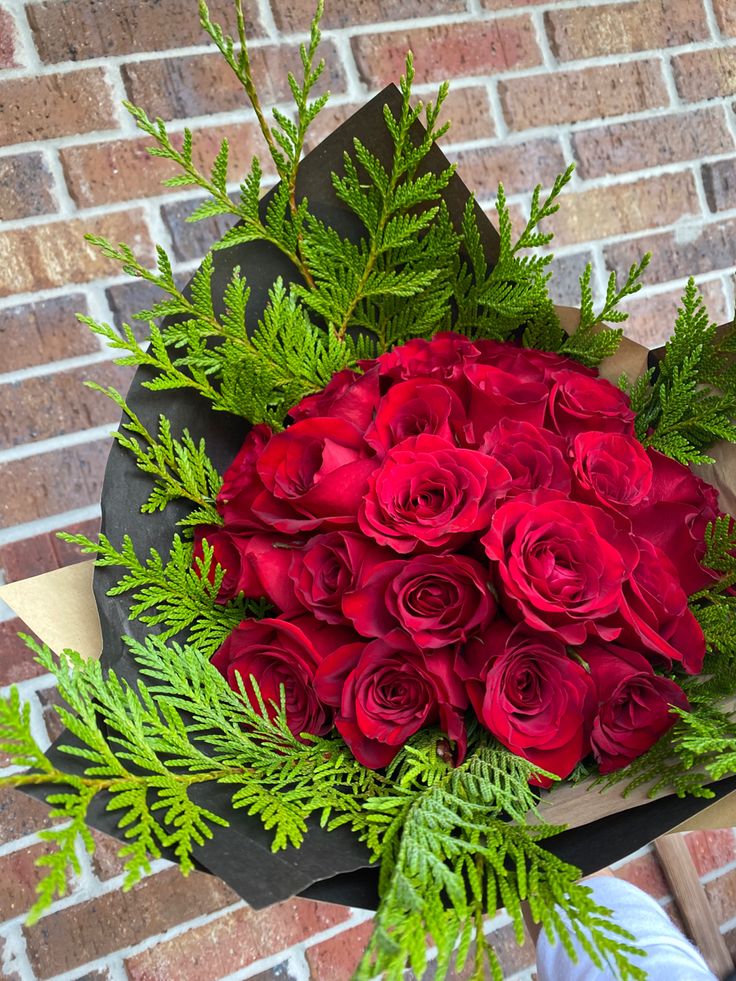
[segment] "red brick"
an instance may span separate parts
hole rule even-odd
[[[719,47],[711,49],[685,53],[673,57],[672,62],[677,89],[681,97],[688,101],[699,101],[704,99],[725,98],[736,94],[736,47]]]
[[[67,220],[0,232],[0,296],[89,281],[102,276],[120,273],[120,266],[111,260],[105,259],[95,247],[83,239],[85,234],[101,235],[114,243],[123,241],[128,243],[142,262],[150,261],[153,250],[142,210],[133,210],[91,218]]]
[[[604,253],[608,269],[623,273],[646,252],[651,252],[652,258],[646,273],[646,283],[664,282],[695,275],[711,273],[719,269],[731,267],[734,263],[734,240],[736,236],[736,219],[729,219],[721,221],[687,226],[670,231],[655,233],[609,245],[605,248]]]
[[[736,857],[736,842],[733,829],[725,829],[692,831],[685,834],[685,841],[699,876],[712,872],[733,861]]]
[[[669,165],[680,161],[699,160],[705,156],[727,153],[735,147],[722,106],[682,113],[639,119],[583,130],[573,135],[572,140],[575,155],[579,161],[578,172],[582,178],[604,177],[629,171]]]
[[[668,290],[654,294],[639,294],[624,303],[622,308],[631,315],[623,327],[627,336],[649,348],[657,347],[664,343],[672,334],[678,309],[680,305],[685,286],[684,279],[682,283]],[[711,319],[718,323],[729,322],[733,317],[724,295],[722,284],[717,280],[699,284]]]
[[[593,254],[587,251],[556,257],[548,269],[552,274],[549,284],[549,291],[555,303],[567,306],[579,306],[580,296],[580,287],[579,280],[589,262],[595,264]]]
[[[243,968],[259,959],[273,955],[321,931],[346,920],[349,912],[344,907],[298,899],[294,899],[261,911],[240,908],[204,926],[189,931],[127,959],[125,965],[129,981],[169,981],[173,978],[195,978],[199,981],[213,981]]]
[[[95,842],[95,851],[91,860],[95,874],[102,880],[105,881],[122,874],[125,870],[125,861],[117,856],[123,845],[119,840],[98,831],[92,831]]]
[[[4,845],[50,826],[49,816],[49,807],[43,803],[22,793],[18,790],[8,787],[0,787],[0,845]]]
[[[56,688],[52,687],[37,692],[37,697],[41,705],[44,722],[49,738],[53,743],[65,730],[65,728],[54,706],[67,706],[59,694]]]
[[[0,216],[5,220],[17,219],[54,212],[57,208],[53,192],[53,180],[40,153],[30,153],[21,155],[0,158]]]
[[[549,3],[549,0],[481,0],[481,4],[484,9],[495,11],[502,11],[510,8],[532,6],[537,6]]]
[[[18,636],[19,631],[30,633],[20,619],[14,619],[0,622],[0,687],[18,683],[26,680],[44,675],[47,671],[34,661],[32,653]],[[0,766],[7,765],[0,758]]]
[[[127,893],[114,892],[65,908],[46,916],[34,926],[24,928],[29,958],[36,976],[42,979],[63,973],[125,947],[133,945],[183,922],[219,910],[235,901],[237,897],[215,877],[202,873],[192,873],[186,880],[176,868],[171,868],[141,881]]]
[[[24,539],[0,546],[0,567],[7,582],[14,582],[58,568],[58,564],[54,550],[52,539],[48,533]]]
[[[711,211],[715,213],[732,209],[736,207],[736,157],[702,165],[702,173],[707,202]]]
[[[499,83],[503,112],[511,128],[517,130],[644,111],[669,104],[669,99],[659,61],[643,60],[623,65],[611,65],[504,80]]]
[[[63,74],[0,80],[0,145],[40,140],[110,128],[114,107],[103,69],[92,68]]]
[[[731,870],[705,884],[704,888],[717,923],[723,924],[732,919],[736,910],[736,870]]]
[[[79,207],[93,207],[101,204],[169,193],[182,189],[165,187],[162,182],[170,177],[179,175],[181,171],[174,163],[149,154],[147,149],[153,142],[147,137],[133,140],[119,140],[64,148],[59,152],[70,194]],[[208,173],[224,137],[228,139],[230,148],[229,175],[231,181],[239,181],[244,177],[254,156],[262,160],[266,175],[273,171],[264,141],[256,122],[227,127],[198,128],[194,136],[194,159],[198,167]],[[176,133],[171,141],[181,147],[182,137]]]
[[[0,69],[16,67],[18,63],[16,51],[17,37],[14,19],[8,10],[0,8]]]
[[[0,527],[9,527],[43,517],[61,514],[67,511],[98,503],[105,466],[110,446],[110,440],[98,440],[40,454],[4,464],[0,471]]]
[[[149,327],[146,321],[137,321],[133,319],[133,314],[149,309],[153,304],[166,298],[166,294],[159,288],[140,279],[131,279],[125,282],[111,286],[106,289],[105,294],[113,316],[113,322],[119,331],[124,323],[131,326],[137,339],[141,340],[149,336]],[[184,278],[185,283],[189,277],[187,274]],[[200,252],[199,259],[204,254]]]
[[[565,170],[565,158],[557,139],[545,138],[517,143],[504,142],[500,146],[466,149],[450,155],[450,159],[457,163],[459,175],[467,186],[473,189],[479,199],[496,199],[499,182],[503,182],[507,195],[529,191],[539,184],[550,188],[556,177]]]
[[[614,870],[615,876],[631,883],[658,900],[669,894],[669,888],[658,861],[654,853],[650,852],[632,860]]]
[[[361,0],[361,4],[326,4],[321,24],[322,28],[349,28],[361,23],[378,25],[389,21],[449,14],[466,11],[465,0]],[[273,4],[274,19],[279,30],[288,33],[307,31],[314,15],[315,5],[311,0],[295,0],[295,2]]]
[[[323,981],[350,981],[356,969],[373,931],[373,922],[370,920],[351,928],[309,948],[306,955],[312,976]]]
[[[164,221],[170,233],[176,258],[182,261],[199,260],[205,255],[216,241],[220,239],[235,222],[234,216],[222,215],[195,222],[187,222],[187,218],[195,209],[201,199],[164,204],[161,210]]]
[[[521,971],[535,966],[536,960],[535,947],[526,931],[523,946],[518,945],[513,926],[508,923],[487,933],[486,937],[493,947],[501,966],[503,978],[511,977]],[[473,968],[474,944],[471,949],[462,972],[452,967],[447,976],[447,981],[469,981],[474,977]]]
[[[219,54],[208,53],[149,60],[124,66],[123,75],[130,100],[145,108],[148,114],[168,119],[204,115],[215,112],[245,109],[247,98],[240,83]],[[286,75],[290,70],[299,76],[301,65],[297,44],[254,48],[251,53],[252,70],[262,103],[267,104],[291,98]],[[313,92],[328,90],[335,94],[345,91],[346,82],[339,55],[333,43],[325,40],[319,50],[327,65]]]
[[[35,863],[38,858],[55,850],[53,845],[42,843],[0,857],[0,882],[4,883],[0,895],[0,920],[8,920],[26,913],[35,902],[37,884],[46,874],[44,869],[37,869]]]
[[[534,66],[542,62],[531,20],[527,15],[473,23],[471,30],[467,24],[444,24],[407,30],[362,35],[352,38],[351,43],[361,77],[369,87],[379,87],[398,79],[404,70],[407,49],[413,51],[417,82],[439,81],[449,78],[471,75],[488,75],[496,72]]]
[[[59,568],[83,561],[89,560],[89,556],[82,553],[79,546],[62,541],[54,533],[50,533],[50,537]],[[65,530],[72,534],[82,534],[94,540],[100,529],[100,517],[92,519],[67,526]]]
[[[662,0],[638,0],[633,3],[613,3],[591,7],[585,6],[547,11],[544,16],[546,28],[553,54],[561,61],[578,60],[599,56],[664,48],[704,40],[710,36],[702,0],[678,0],[677,4]]]
[[[723,34],[729,37],[736,37],[736,9],[730,0],[713,0],[713,4],[718,24],[720,29]]]
[[[51,0],[27,6],[27,13],[38,52],[44,62],[59,62],[166,49],[208,43],[209,38],[200,26],[196,6],[184,0],[136,0],[135,4],[124,0],[66,0],[61,6]],[[211,0],[208,4],[212,20],[223,25],[230,34],[234,32],[234,6],[230,0]],[[248,4],[247,36],[253,37],[264,34],[253,4]]]
[[[598,240],[673,223],[685,215],[693,215],[699,213],[699,204],[693,176],[689,171],[642,179],[632,183],[618,184],[564,195],[559,212],[550,219],[547,227],[555,233],[555,241],[558,245],[585,241],[594,238]]]
[[[99,343],[89,329],[77,321],[76,312],[87,313],[87,301],[83,294],[72,294],[0,310],[0,343],[2,347],[2,371],[13,371],[34,365],[99,351]]]

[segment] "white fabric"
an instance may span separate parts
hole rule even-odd
[[[645,970],[649,981],[716,981],[714,976],[695,947],[676,928],[660,905],[643,891],[623,880],[608,876],[601,876],[587,880],[585,884],[591,888],[596,902],[612,911],[614,921],[629,931],[635,938],[634,944],[647,952],[646,958],[632,958],[633,962]],[[539,981],[616,981],[613,972],[602,972],[592,964],[585,953],[575,944],[579,959],[577,965],[571,961],[561,944],[551,945],[542,930],[537,945],[537,969]]]

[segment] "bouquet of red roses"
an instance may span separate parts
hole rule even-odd
[[[253,428],[225,476],[216,503],[224,525],[197,527],[195,555],[201,561],[204,535],[225,572],[218,599],[265,596],[275,609],[264,619],[242,621],[211,659],[236,691],[243,683],[255,708],[254,681],[273,713],[284,687],[287,719],[293,734],[327,735],[334,725],[358,761],[374,770],[388,765],[412,735],[425,726],[438,726],[451,742],[454,762],[465,759],[467,709],[505,748],[562,779],[592,753],[601,774],[620,768],[649,748],[677,719],[671,708],[690,706],[674,675],[700,673],[706,649],[703,632],[687,600],[717,577],[703,566],[705,527],[718,516],[717,492],[682,464],[638,442],[629,397],[592,370],[565,356],[447,333],[428,341],[417,339],[334,377],[322,393],[305,398],[289,412],[293,423],[276,435],[263,425]]]

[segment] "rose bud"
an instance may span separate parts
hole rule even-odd
[[[361,374],[350,369],[346,369],[335,374],[323,391],[306,397],[296,406],[290,410],[289,415],[295,422],[314,417],[329,417],[342,419],[350,423],[362,432],[367,428],[372,419],[380,398],[378,367],[370,367],[376,362],[367,362],[365,372]]]
[[[436,725],[457,745],[457,763],[463,760],[467,741],[463,715],[468,702],[464,687],[454,671],[452,654],[448,651],[437,651],[427,660],[419,653],[399,651],[389,647],[380,639],[363,646],[351,643],[327,656],[318,669],[316,681],[317,692],[324,702],[336,708],[335,725],[357,760],[371,769],[379,769],[388,765],[411,736],[424,727]]]
[[[594,685],[586,670],[567,653],[564,643],[551,634],[539,634],[522,624],[515,626],[504,620],[495,620],[484,633],[473,638],[456,661],[457,672],[465,678],[469,696],[478,719],[506,748],[537,766],[562,778],[566,777],[590,751],[590,733],[596,704]],[[548,787],[551,781],[547,778],[539,778],[535,783]]]
[[[581,432],[593,431],[625,433],[633,436],[635,415],[630,406],[628,396],[605,379],[589,377],[577,371],[563,370],[558,373],[550,393],[548,408],[550,427],[565,437],[571,438]]]
[[[371,475],[358,518],[360,529],[379,543],[401,553],[435,550],[464,543],[471,534],[487,528],[497,500],[509,484],[509,474],[505,467],[484,454],[456,447],[437,436],[423,435],[408,439],[390,450],[379,468]]]
[[[467,556],[451,555],[419,555],[412,558],[381,563],[364,576],[354,591],[346,594],[343,601],[343,610],[358,632],[367,637],[379,637],[391,646],[428,653],[441,648],[455,647],[486,626],[495,615],[496,605],[488,585],[488,571],[479,563]]]
[[[218,512],[223,518],[229,531],[246,531],[265,528],[264,522],[254,514],[252,508],[255,498],[264,491],[263,485],[256,471],[256,463],[272,435],[270,428],[262,424],[252,427],[237,455],[224,474],[222,486],[217,496],[216,504]]]
[[[365,440],[380,456],[404,439],[426,433],[439,436],[451,443],[455,443],[455,433],[463,431],[465,423],[465,413],[460,399],[453,390],[441,382],[425,378],[417,378],[394,385],[380,402],[374,421],[365,434]]]
[[[211,662],[225,678],[233,691],[240,692],[238,677],[242,680],[245,695],[254,711],[260,710],[250,676],[255,678],[269,718],[275,718],[281,699],[281,686],[285,691],[286,723],[293,734],[326,735],[332,727],[332,712],[317,696],[314,686],[315,672],[326,653],[350,640],[350,632],[327,626],[306,615],[290,621],[280,618],[242,621],[232,632],[213,656]]]
[[[558,434],[527,422],[503,419],[484,436],[480,450],[504,465],[511,475],[511,484],[506,493],[507,498],[528,490],[534,490],[541,487],[569,494],[571,487],[571,471],[567,459],[567,442]]]
[[[683,691],[675,682],[655,674],[650,664],[639,654],[615,644],[603,646],[592,642],[579,649],[580,657],[586,662],[596,689],[598,708],[591,732],[591,743],[601,774],[606,774],[625,766],[648,750],[678,719],[670,706],[688,710],[689,704]]]
[[[589,503],[610,508],[628,515],[630,509],[641,503],[650,491],[652,483],[652,465],[649,457],[639,441],[634,437],[623,433],[583,432],[575,436],[572,442],[573,470],[576,481],[576,493],[579,498]]]

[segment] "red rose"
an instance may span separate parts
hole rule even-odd
[[[423,339],[413,339],[380,356],[377,360],[381,376],[397,380],[406,380],[417,377],[431,377],[438,380],[451,381],[459,378],[462,362],[476,360],[479,353],[477,347],[464,336],[448,332],[438,334],[430,341]]]
[[[541,428],[527,422],[503,419],[484,436],[480,449],[501,463],[511,474],[511,484],[505,495],[507,497],[542,487],[568,494],[571,488],[571,471],[567,459],[567,446],[564,438],[549,430]]]
[[[667,667],[679,662],[688,673],[695,674],[701,671],[705,654],[705,640],[702,629],[688,605],[687,595],[680,584],[679,572],[666,554],[645,540],[639,539],[639,559],[628,581],[624,586],[621,613],[625,625],[619,640],[624,644],[643,649],[648,656],[654,656]]]
[[[596,378],[597,372],[570,358],[555,353],[522,347],[513,343],[488,340],[479,340],[474,342],[480,353],[477,363],[493,365],[517,377],[520,382],[544,382],[549,386],[553,383],[557,374],[563,370],[568,370]]]
[[[439,436],[451,443],[455,443],[455,433],[462,431],[465,421],[465,414],[461,401],[452,389],[440,382],[425,378],[416,378],[393,386],[380,402],[374,421],[365,433],[365,440],[381,455],[405,439],[425,433]]]
[[[548,387],[542,382],[523,382],[513,374],[492,365],[473,363],[465,366],[463,372],[469,386],[467,408],[468,425],[467,430],[467,443],[477,447],[482,441],[484,435],[503,419],[528,422],[536,426],[543,425],[548,398]]]
[[[332,712],[318,699],[314,686],[314,677],[318,666],[327,652],[350,640],[349,632],[325,626],[307,615],[291,621],[280,619],[245,620],[233,631],[213,656],[211,662],[226,679],[233,691],[239,691],[238,676],[242,679],[244,691],[252,707],[257,711],[259,707],[250,678],[254,676],[270,718],[274,717],[281,698],[280,689],[284,686],[287,723],[293,734],[309,733],[315,735],[324,735],[332,728]]]
[[[379,469],[371,476],[359,515],[359,526],[365,534],[401,553],[461,545],[471,533],[480,531],[488,526],[497,499],[509,483],[509,473],[503,466],[484,454],[458,448],[437,436],[423,435],[406,440],[390,450]]]
[[[373,366],[376,362],[366,362],[364,374],[346,369],[335,374],[323,391],[306,397],[296,406],[290,410],[289,415],[296,422],[308,418],[328,416],[345,420],[362,432],[366,429],[372,419],[380,398],[378,368]]]
[[[607,640],[617,638],[621,628],[605,622],[622,604],[622,584],[629,576],[638,559],[638,550],[631,535],[617,527],[612,516],[600,509],[564,499],[553,492],[538,492],[517,497],[503,504],[494,515],[490,531],[481,539],[487,554],[494,563],[504,605],[513,620],[527,622],[533,629],[553,631],[568,644],[581,644],[591,632]]]
[[[591,744],[602,775],[624,767],[649,749],[677,720],[676,714],[669,709],[671,705],[684,709],[690,708],[683,690],[673,681],[656,675],[651,666],[640,654],[614,644],[605,646],[589,642],[578,652],[589,668],[591,677],[595,685],[598,708],[591,733]]]
[[[204,525],[195,527],[194,536],[193,569],[200,575],[200,563],[204,556],[203,538],[214,551],[208,572],[208,580],[214,585],[217,564],[223,569],[224,575],[217,598],[218,603],[225,603],[234,598],[243,590],[242,580],[250,572],[245,554],[248,540],[245,536],[235,534],[216,525]]]
[[[254,426],[249,432],[239,452],[224,474],[222,486],[218,494],[216,504],[218,512],[223,518],[228,530],[235,531],[261,529],[265,527],[264,522],[253,513],[252,506],[255,499],[264,489],[256,470],[256,463],[272,435],[270,428],[262,424]]]
[[[720,514],[717,491],[690,471],[688,467],[656,451],[648,450],[653,467],[653,479],[650,493],[640,506],[629,515],[635,532],[661,549],[675,565],[681,583],[688,596],[707,586],[717,577],[700,565],[706,549],[704,539],[706,526]]]
[[[483,634],[472,639],[456,662],[457,670],[466,680],[469,697],[479,721],[509,750],[545,770],[564,779],[590,751],[590,731],[596,703],[593,682],[583,667],[568,655],[563,642],[551,634],[538,634],[523,624],[514,626],[503,620],[495,620]],[[548,786],[551,781],[541,777],[538,783]]]
[[[394,650],[379,639],[364,646],[352,643],[335,651],[321,663],[316,679],[317,691],[324,702],[336,708],[335,725],[357,760],[373,770],[387,766],[411,736],[425,726],[438,725],[449,738],[457,743],[457,762],[461,761],[465,753],[466,737],[463,714],[468,702],[465,691],[453,668],[452,655],[447,651],[438,651],[426,659],[418,653]]]
[[[393,555],[359,533],[335,531],[316,535],[310,538],[301,550],[294,550],[291,554],[290,576],[294,581],[294,589],[299,600],[314,616],[329,623],[344,623],[346,619],[342,609],[343,597],[356,587],[361,571],[366,563],[371,569],[380,562],[390,559]]]
[[[626,514],[643,500],[650,491],[652,483],[652,466],[649,456],[635,437],[621,433],[583,432],[575,436],[572,442],[573,470],[576,480],[578,496],[589,503],[606,506]]]
[[[323,525],[354,526],[360,501],[366,490],[368,477],[377,464],[358,429],[341,419],[316,417],[303,420],[272,437],[258,459],[256,467],[265,489],[253,502],[253,510],[263,522],[282,532],[291,533],[313,529]]]
[[[496,607],[488,585],[488,572],[478,562],[463,555],[423,555],[381,563],[363,575],[357,588],[344,596],[343,610],[358,632],[367,637],[380,638],[390,645],[411,650],[415,648],[426,653],[465,642],[471,634],[485,627],[495,615]]]
[[[605,379],[589,377],[577,371],[563,370],[558,373],[550,393],[548,413],[553,429],[570,439],[581,432],[593,431],[625,433],[633,436],[635,415],[630,407],[628,396]]]

